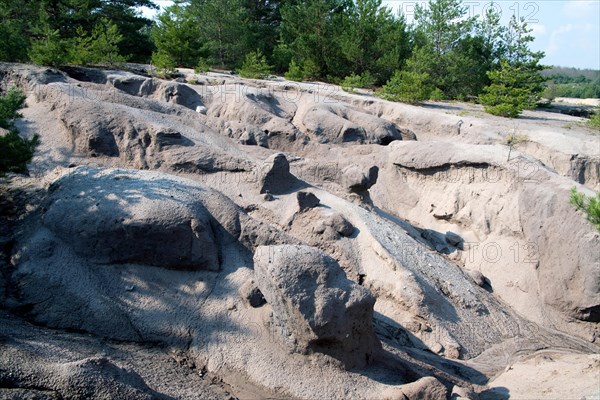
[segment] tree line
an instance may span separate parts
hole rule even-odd
[[[600,71],[596,70],[559,67],[554,67],[541,72],[548,80],[542,96],[549,99],[553,99],[557,97],[586,98],[600,98]]]
[[[543,88],[544,79],[539,73],[543,68],[539,62],[544,53],[530,51],[529,45],[533,40],[525,21],[514,16],[506,27],[501,24],[500,16],[493,4],[478,16],[470,16],[466,5],[460,0],[429,0],[427,4],[416,6],[414,22],[409,24],[402,15],[396,15],[379,0],[178,0],[151,21],[141,16],[138,10],[141,6],[157,8],[151,0],[31,0],[27,2],[0,0],[0,59],[10,61],[32,61],[39,64],[57,66],[68,64],[88,65],[113,64],[125,61],[150,62],[165,74],[179,67],[193,67],[202,72],[210,68],[236,70],[251,77],[263,77],[271,73],[280,73],[293,80],[322,80],[341,84],[350,90],[357,87],[382,87],[381,95],[389,99],[414,103],[429,99],[479,99],[490,113],[514,117],[524,109],[533,107]]]
[[[93,64],[122,62],[128,59],[145,62],[151,55],[154,47],[150,35],[153,25],[152,21],[142,17],[137,8],[143,6],[158,9],[151,0],[30,0],[24,1],[0,0],[0,60],[20,62],[32,62],[44,65],[57,66],[68,64]]]

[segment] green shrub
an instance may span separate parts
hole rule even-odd
[[[57,30],[53,31],[48,29],[43,34],[41,38],[33,41],[28,53],[29,57],[33,63],[46,66],[58,67],[67,63],[69,58],[67,51],[68,45],[66,40],[60,38],[59,31]]]
[[[587,197],[585,194],[578,192],[574,186],[571,190],[570,203],[578,210],[583,211],[586,215],[587,220],[593,224],[598,231],[600,231],[600,192],[594,196]]]
[[[514,134],[509,134],[505,139],[503,144],[510,146],[513,146],[529,141],[529,137],[526,135],[520,135],[516,134],[512,133]]]
[[[2,14],[3,18],[0,24],[0,52],[0,60],[4,61],[19,62],[24,62],[28,60],[28,56],[27,54],[30,43],[30,39],[27,35],[23,35],[24,31],[23,20],[7,18],[7,14]],[[5,1],[1,4],[7,4]]]
[[[341,86],[343,90],[350,93],[354,92],[356,88],[358,88],[362,87],[361,79],[360,75],[353,74],[349,76],[346,76],[342,82],[341,81]]]
[[[120,64],[127,61],[127,57],[120,55],[119,44],[123,41],[123,37],[120,33],[117,25],[106,18],[102,18],[93,29],[91,36],[91,40],[89,44],[89,48],[92,63],[98,64],[102,64],[106,63],[110,65]]]
[[[10,88],[5,96],[0,97],[0,127],[9,130],[14,128],[14,120],[21,117],[21,114],[17,111],[24,107],[26,96],[19,90],[14,87]]]
[[[574,187],[571,189],[570,202],[576,209],[581,210],[584,208],[585,204],[586,196],[582,193],[578,192],[576,188]]]
[[[505,117],[510,118],[517,118],[520,113],[524,110],[517,104],[511,104],[507,102],[496,105],[492,106],[485,105],[484,108],[486,112],[493,115]]]
[[[447,100],[447,98],[444,94],[442,90],[438,88],[435,88],[431,93],[429,97],[430,100],[436,101],[440,101]]]
[[[39,142],[39,138],[36,134],[30,139],[25,139],[20,136],[16,130],[11,130],[5,135],[0,137],[0,152],[2,156],[0,159],[0,174],[3,174],[7,172],[22,172],[26,170],[26,166],[33,156],[36,148]]]
[[[87,65],[92,63],[92,57],[91,53],[90,44],[93,38],[87,34],[81,26],[76,29],[77,37],[73,41],[72,46],[69,52],[69,57],[71,62],[78,65]]]
[[[343,90],[352,93],[357,88],[370,88],[374,86],[376,79],[371,75],[369,71],[365,71],[362,75],[353,74],[344,78],[340,85]]]
[[[494,115],[511,118],[516,118],[523,110],[536,108],[536,104],[542,89],[540,81],[544,79],[536,70],[529,66],[525,65],[512,65],[506,60],[502,60],[500,64],[500,69],[487,72],[491,84],[484,88],[484,94],[480,96],[480,100],[483,105],[486,112]]]
[[[157,76],[164,78],[168,78],[176,72],[175,70],[176,64],[174,60],[169,53],[160,50],[153,53],[152,56],[152,62],[155,67],[157,71]]]
[[[526,135],[519,135],[514,133],[508,135],[503,142],[503,144],[508,146],[509,147],[509,151],[507,159],[508,162],[510,159],[510,157],[513,147],[519,144],[529,141],[529,137]]]
[[[600,108],[599,108],[589,117],[591,118],[587,121],[587,125],[591,128],[598,129],[600,129]]]
[[[543,97],[552,100],[557,97],[586,98],[600,98],[600,79],[592,82],[577,82],[573,81],[568,83],[563,83],[553,82],[561,76],[555,76],[550,78],[551,80],[547,85],[541,96]],[[564,76],[566,81],[570,80],[568,77]]]
[[[38,136],[34,135],[31,139],[25,139],[20,137],[14,125],[14,120],[22,116],[17,111],[25,106],[25,95],[20,91],[12,87],[6,95],[0,97],[0,127],[10,130],[6,134],[0,137],[0,175],[9,172],[23,172],[26,168],[26,164],[30,161],[39,142]]]
[[[304,73],[301,67],[297,64],[295,60],[292,60],[289,65],[288,70],[284,75],[286,79],[294,81],[301,82],[304,78]]]
[[[279,43],[273,50],[271,56],[271,60],[274,66],[277,71],[282,72],[290,69],[290,66],[293,60],[293,53],[291,49],[287,45],[283,43]]]
[[[112,65],[124,63],[127,57],[120,55],[119,44],[123,41],[123,37],[119,32],[118,27],[108,19],[102,18],[94,27],[91,34],[86,33],[80,26],[77,30],[77,37],[73,40],[70,52],[70,62],[80,65],[96,64],[107,64]]]
[[[259,49],[255,52],[249,53],[246,56],[241,68],[239,70],[239,75],[245,78],[256,79],[265,79],[270,75],[272,68],[267,62],[265,57]]]
[[[403,71],[397,70],[389,81],[384,85],[381,96],[386,100],[397,101],[415,104],[429,99],[433,89],[428,84],[429,75],[426,73],[420,73],[412,71]]]
[[[304,80],[314,80],[318,79],[321,75],[321,71],[319,67],[316,62],[310,59],[306,59],[302,64],[302,67],[301,67],[304,78]]]
[[[206,58],[202,57],[200,57],[196,66],[193,71],[198,74],[209,72],[211,67]]]

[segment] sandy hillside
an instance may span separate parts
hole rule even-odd
[[[0,89],[17,86],[28,95],[18,126],[24,136],[40,134],[41,143],[26,175],[8,175],[0,180],[0,250],[0,398],[281,399],[589,399],[600,398],[600,234],[568,201],[572,186],[591,196],[600,190],[600,135],[574,117],[542,111],[527,112],[515,121],[491,116],[475,105],[441,101],[414,106],[384,101],[367,92],[350,94],[333,85],[281,80],[247,80],[221,73],[198,75],[186,69],[178,81],[167,81],[132,72],[78,68],[61,71],[16,64],[0,64]],[[507,136],[519,135],[523,140],[509,151]]]

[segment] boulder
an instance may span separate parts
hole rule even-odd
[[[160,180],[144,182],[117,170],[95,170],[81,167],[76,169],[51,185],[51,192],[43,219],[44,225],[72,248],[80,256],[99,264],[130,263],[143,264],[177,269],[210,270],[215,271],[219,269],[218,252],[212,225],[212,216],[200,201],[182,198],[181,194],[162,189]]]
[[[153,79],[142,76],[130,74],[115,73],[102,77],[101,80],[99,76],[93,77],[96,82],[100,82],[103,80],[117,89],[131,95],[138,96],[142,96],[141,89],[143,86],[148,87],[148,83]],[[85,68],[85,75],[89,76],[91,71]]]
[[[194,173],[210,173],[222,170],[250,171],[253,166],[246,160],[241,159],[236,149],[218,148],[208,143],[215,139],[221,139],[219,134],[194,123],[193,119],[166,121],[155,113],[173,112],[174,108],[156,101],[128,96],[128,107],[113,104],[100,92],[93,94],[98,97],[97,101],[79,101],[85,98],[83,93],[75,91],[73,96],[78,95],[79,99],[69,102],[64,100],[65,96],[56,96],[61,102],[53,103],[72,144],[77,152],[93,157],[118,157],[119,166],[126,166],[138,169],[169,169]],[[197,135],[199,127],[206,141],[196,141],[189,138]],[[142,109],[132,111],[133,107]],[[180,110],[190,116],[185,110]]]
[[[33,304],[26,312],[37,323],[54,328],[84,331],[116,340],[137,341],[158,341],[175,344],[192,340],[189,329],[181,329],[183,321],[198,310],[197,299],[210,295],[211,280],[218,275],[210,272],[219,270],[222,260],[238,250],[251,256],[256,242],[263,244],[283,239],[279,231],[252,219],[224,195],[198,183],[157,172],[78,167],[67,171],[50,185],[40,208],[40,217],[32,221],[31,229],[15,250],[13,279],[21,285],[16,304]],[[202,281],[206,284],[196,285],[184,296],[177,290],[170,290],[190,282]],[[247,245],[247,251],[237,244]],[[185,296],[195,296],[188,302]]]
[[[478,400],[479,398],[478,394],[473,391],[472,389],[459,386],[455,385],[452,390],[450,398],[450,400]]]
[[[273,323],[278,331],[283,342],[290,350],[301,354],[324,353],[341,361],[347,367],[363,366],[372,359],[373,354],[380,346],[373,330],[372,322],[375,299],[367,289],[349,280],[337,262],[317,248],[299,245],[280,245],[257,247],[254,257],[256,280],[261,291],[273,309]]]
[[[438,400],[447,398],[447,389],[440,381],[433,377],[423,377],[415,382],[405,385],[403,385],[401,390],[408,400]]]
[[[274,196],[268,192],[263,194],[263,200],[267,202],[270,202],[275,200]]]
[[[342,104],[322,103],[309,103],[301,107],[295,118],[296,122],[303,127],[309,135],[314,136],[319,143],[342,143],[349,142],[386,145],[397,140],[401,140],[405,137],[414,140],[415,134],[408,130],[400,130],[392,123],[376,116]]]
[[[352,235],[354,231],[354,226],[348,221],[339,213],[335,213],[327,218],[324,224],[330,227],[341,236],[348,237]]]
[[[467,273],[471,278],[478,286],[483,287],[486,285],[487,281],[485,277],[480,271],[472,270],[466,270]]]
[[[240,137],[239,140],[240,143],[246,145],[251,145],[255,146],[257,145],[261,147],[267,148],[269,147],[268,140],[268,135],[262,130],[257,127],[253,126],[248,126],[244,131]]]
[[[282,96],[271,93],[254,94],[251,89],[234,101],[213,101],[208,103],[209,107],[207,123],[223,133],[228,131],[221,129],[223,121],[231,125],[232,131],[235,137],[243,141],[250,140],[253,135],[256,142],[259,146],[284,149],[301,141],[302,136],[297,128],[291,121],[296,112],[297,105],[295,101],[291,101]]]
[[[198,110],[198,107],[204,107],[201,96],[195,90],[183,83],[177,81],[171,82],[129,74],[114,74],[108,76],[108,83],[120,90],[131,95],[136,96],[150,97],[168,103],[177,104],[192,110]]]
[[[291,190],[297,181],[296,177],[290,173],[289,163],[285,155],[281,153],[277,153],[266,159],[259,171],[259,177],[260,193],[282,194]]]
[[[317,207],[321,203],[318,197],[312,193],[303,191],[297,192],[297,199],[299,207],[300,212],[306,211],[306,210]]]
[[[249,281],[242,285],[239,290],[239,293],[243,300],[249,305],[254,308],[260,307],[266,303],[264,296],[254,281]]]
[[[379,170],[378,166],[372,166],[366,171],[362,168],[356,165],[352,165],[345,168],[342,172],[342,183],[345,188],[351,192],[359,193],[363,193],[367,191],[377,182]]]

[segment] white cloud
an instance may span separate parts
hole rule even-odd
[[[562,46],[565,42],[566,34],[573,31],[574,27],[572,24],[562,25],[551,33],[549,43],[545,53],[549,56],[555,55],[555,54],[559,53]]]
[[[551,65],[556,65],[595,68],[599,68],[600,52],[600,47],[597,40],[600,36],[600,28],[599,24],[580,22],[582,23],[572,23],[561,25],[550,33],[545,51],[546,55],[544,62]]]
[[[566,2],[563,10],[563,14],[565,17],[578,18],[578,19],[585,18],[589,18],[598,15],[597,7],[598,5],[598,1],[593,1],[589,0],[585,1],[581,0],[571,0]]]
[[[547,29],[545,25],[541,24],[532,24],[527,26],[532,30],[531,34],[535,37],[538,38],[547,34]]]

